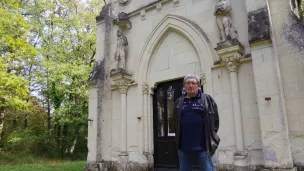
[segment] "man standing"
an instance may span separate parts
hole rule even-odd
[[[200,171],[213,171],[214,167],[212,161],[212,157],[216,150],[219,144],[220,140],[216,133],[217,133],[219,126],[219,119],[218,115],[217,106],[213,99],[209,95],[201,93],[200,86],[200,79],[196,75],[190,74],[184,78],[184,85],[185,93],[181,97],[177,99],[175,103],[174,114],[174,120],[176,124],[176,141],[178,149],[179,160],[180,166],[180,171],[191,171],[193,166],[194,160],[198,160],[200,167]]]

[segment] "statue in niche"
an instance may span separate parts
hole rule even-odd
[[[216,22],[219,29],[221,41],[223,41],[219,44],[224,44],[226,45],[227,43],[231,44],[238,44],[239,42],[237,38],[238,38],[237,32],[236,28],[232,27],[231,10],[232,10],[229,0],[218,0],[217,4],[216,5],[214,14],[216,17]]]
[[[127,39],[120,30],[117,30],[117,45],[115,55],[115,61],[117,65],[115,70],[125,70],[126,57],[127,51],[128,41]]]

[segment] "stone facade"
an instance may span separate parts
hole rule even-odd
[[[219,134],[221,141],[219,148],[213,158],[217,170],[290,170],[301,169],[304,165],[304,36],[304,25],[291,9],[289,0],[229,0],[229,7],[229,20],[229,27],[236,35],[225,34],[218,26],[220,17],[215,13],[215,7],[220,5],[218,0],[108,0],[101,13],[97,18],[97,38],[96,63],[89,80],[90,84],[89,123],[88,146],[89,151],[85,170],[153,170],[154,163],[153,118],[153,90],[159,83],[184,77],[187,73],[193,73],[202,77],[204,92],[211,95],[218,105],[220,120]],[[128,42],[119,48],[117,46],[123,44],[117,36],[118,31]],[[117,63],[121,57],[125,59],[120,68]],[[227,39],[223,39],[224,35],[228,35]],[[228,39],[230,43],[222,43]],[[237,37],[237,42],[233,41]]]

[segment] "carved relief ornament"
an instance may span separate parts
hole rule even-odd
[[[206,84],[206,73],[201,73],[201,79],[202,83],[201,81],[202,86],[204,84]]]
[[[224,58],[223,61],[224,61],[229,72],[237,72],[239,68],[240,64],[241,54],[237,53],[236,52],[233,56]]]
[[[143,89],[143,93],[144,95],[148,95],[149,93],[149,86],[147,82],[145,82],[142,87]]]
[[[129,17],[127,13],[123,12],[121,12],[117,15],[119,16],[114,20],[114,23],[122,30],[126,29],[124,28],[130,29],[132,28],[132,24]]]
[[[125,80],[126,81],[117,81],[116,84],[117,88],[118,87],[121,94],[127,94],[129,85],[129,81]]]

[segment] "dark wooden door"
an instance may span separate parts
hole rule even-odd
[[[178,168],[178,154],[176,145],[175,140],[175,130],[174,126],[172,122],[174,103],[176,99],[182,95],[183,82],[182,78],[178,80],[172,81],[159,84],[158,85],[154,92],[153,116],[154,136],[154,164],[156,168]]]

